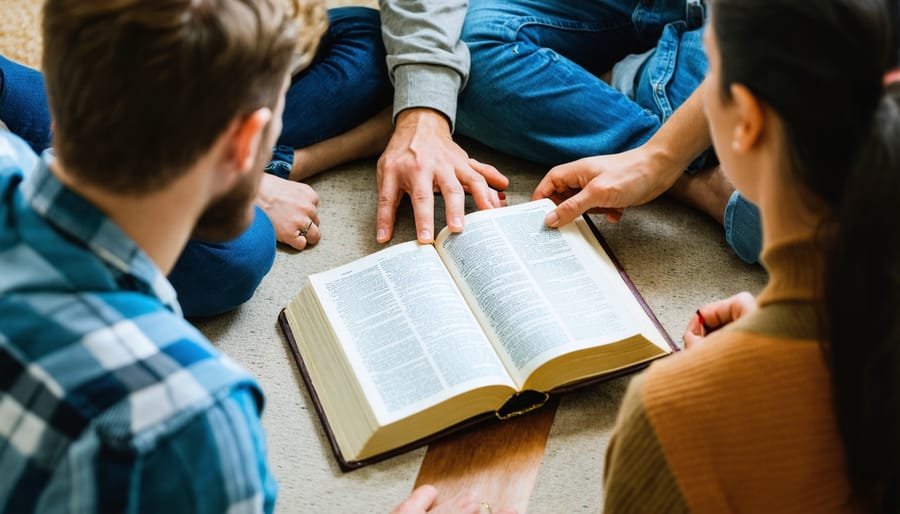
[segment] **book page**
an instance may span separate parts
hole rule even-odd
[[[466,391],[487,384],[513,385],[503,366],[433,247],[412,242],[391,247],[339,268],[311,276],[310,280],[353,368],[380,424],[399,419]]]
[[[499,343],[498,350],[519,385],[524,383],[525,379],[536,367],[554,357],[588,346],[621,340],[647,329],[648,325],[636,316],[635,306],[639,306],[617,273],[611,261],[599,258],[575,223],[554,230],[544,224],[545,214],[555,206],[551,201],[545,200],[500,209],[483,211],[467,215],[465,231],[457,234],[440,233],[437,244],[452,273],[460,277],[460,288],[471,304],[477,306],[476,314],[491,338]]]

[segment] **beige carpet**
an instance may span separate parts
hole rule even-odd
[[[376,201],[374,160],[353,163],[317,177],[310,182],[320,195],[323,241],[316,247],[300,253],[280,247],[274,267],[249,303],[229,314],[199,323],[202,331],[218,346],[257,375],[268,397],[263,421],[268,434],[270,464],[281,487],[277,507],[279,513],[386,513],[411,490],[425,449],[343,475],[336,465],[286,345],[275,323],[279,311],[304,284],[307,274],[322,271],[373,252],[381,246],[374,242]],[[725,244],[718,224],[665,198],[648,205],[628,210],[620,224],[610,225],[597,221],[619,259],[673,338],[678,340],[687,320],[698,306],[741,290],[758,291],[766,277],[759,267],[743,265]],[[570,394],[562,399],[528,512],[553,514],[600,511],[603,456],[626,381],[622,379]],[[36,38],[37,0],[0,0],[0,52],[31,65],[38,63]],[[476,158],[495,165],[510,177],[509,202],[525,202],[545,169],[485,148],[468,140],[461,142]],[[401,209],[395,241],[408,241],[415,235],[408,201]]]

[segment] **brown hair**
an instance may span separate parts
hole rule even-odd
[[[54,147],[67,172],[88,184],[121,193],[145,193],[159,190],[173,181],[207,151],[232,120],[262,107],[276,107],[293,53],[312,53],[324,25],[324,8],[315,0],[301,4],[292,0],[292,8],[283,0],[47,0],[44,7],[43,30],[44,45],[43,64],[50,107],[55,123]]]

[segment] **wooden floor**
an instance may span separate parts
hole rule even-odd
[[[543,457],[550,431],[558,406],[558,399],[554,398],[536,411],[509,420],[478,427],[431,444],[422,463],[415,486],[430,484],[437,487],[439,494],[436,505],[452,501],[458,495],[469,493],[475,494],[478,499],[492,505],[495,510],[506,508],[525,514]]]

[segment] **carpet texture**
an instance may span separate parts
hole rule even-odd
[[[201,330],[218,346],[257,376],[268,398],[263,420],[267,432],[270,464],[280,485],[278,513],[387,512],[410,492],[425,450],[421,449],[351,473],[341,473],[334,460],[310,400],[275,322],[279,311],[305,284],[306,276],[356,259],[382,248],[374,241],[376,204],[375,160],[364,160],[325,173],[309,181],[321,197],[320,215],[323,238],[318,246],[299,253],[280,246],[274,267],[249,303],[226,315],[196,322]],[[613,225],[595,219],[620,261],[672,337],[679,340],[685,324],[698,306],[745,289],[757,293],[766,279],[762,268],[742,264],[725,244],[721,227],[711,220],[664,197],[648,205],[628,210],[620,223]],[[561,401],[529,508],[530,513],[583,513],[599,511],[604,453],[627,380],[621,379],[567,395]],[[0,53],[34,67],[40,63],[39,0],[0,0]],[[475,158],[495,165],[510,178],[509,202],[526,202],[545,169],[463,139],[461,143]],[[415,239],[411,208],[407,200],[400,208],[395,243]],[[443,201],[436,199],[437,226],[443,226]],[[332,1],[328,5],[372,4],[376,2]]]

